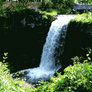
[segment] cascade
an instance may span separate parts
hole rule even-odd
[[[72,15],[58,15],[56,20],[52,22],[50,29],[48,33],[48,35],[46,39],[46,43],[44,45],[42,54],[41,61],[39,67],[30,69],[26,69],[22,71],[24,71],[24,75],[20,78],[22,78],[26,77],[26,81],[29,83],[36,83],[41,80],[43,79],[44,80],[49,80],[55,73],[57,71],[62,67],[60,64],[60,57],[64,51],[64,45],[65,41],[64,41],[66,36],[67,28],[70,20],[74,18],[76,16]]]

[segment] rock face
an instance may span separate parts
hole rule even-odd
[[[86,58],[86,54],[88,53],[88,48],[91,48],[92,50],[92,40],[91,42],[92,36],[92,24],[89,24],[85,23],[87,24],[83,23],[85,24],[79,23],[78,23],[75,21],[74,21],[70,23],[68,27],[67,36],[66,34],[65,44],[64,53],[62,57],[63,57],[63,66],[62,67],[64,68],[69,65],[73,63],[74,62],[70,59],[76,56],[80,56],[79,57],[81,56],[85,58]]]
[[[11,71],[17,71],[21,69],[24,69],[30,67],[35,67],[39,65],[42,51],[42,48],[45,42],[45,39],[47,35],[51,22],[48,16],[48,19],[43,18],[43,15],[39,14],[38,12],[34,12],[34,10],[24,10],[17,12],[18,11],[12,12],[14,13],[8,12],[7,16],[9,17],[5,18],[7,17],[0,17],[0,50],[1,56],[3,56],[3,52],[8,52],[8,58],[7,63],[8,61],[11,67],[13,66],[13,70]]]

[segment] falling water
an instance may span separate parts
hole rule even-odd
[[[46,42],[44,46],[41,60],[40,67],[41,68],[45,70],[46,70],[50,71],[48,70],[57,71],[60,67],[61,69],[60,62],[60,57],[62,54],[64,50],[64,42],[66,35],[67,28],[69,21],[74,17],[72,16],[66,15],[68,16],[64,15],[61,15],[57,17],[57,20],[53,21],[51,25],[50,29],[48,33],[48,35],[46,39]]]
[[[26,77],[26,81],[30,83],[35,83],[39,80],[49,80],[55,73],[57,71],[62,67],[60,64],[60,57],[64,51],[64,45],[65,41],[63,40],[65,40],[67,28],[70,20],[74,18],[76,16],[70,15],[59,15],[56,20],[52,22],[50,29],[48,33],[48,35],[46,39],[46,43],[44,45],[41,59],[41,63],[40,63],[39,67],[31,69],[25,69],[24,72],[25,75],[21,77],[23,78]]]

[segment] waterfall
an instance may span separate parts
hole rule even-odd
[[[50,29],[48,33],[48,35],[46,39],[46,42],[43,48],[42,58],[41,59],[40,68],[45,69],[43,70],[47,70],[50,71],[48,70],[57,71],[60,67],[61,69],[60,62],[60,57],[62,54],[64,50],[64,42],[66,35],[67,28],[69,21],[74,17],[72,16],[66,15],[68,16],[64,15],[60,15],[62,16],[58,16],[57,19],[58,20],[53,21],[51,25]]]
[[[52,22],[50,29],[48,33],[48,35],[46,39],[46,43],[44,45],[42,54],[41,61],[39,67],[31,69],[27,69],[23,70],[24,72],[24,76],[20,77],[22,78],[26,77],[26,81],[30,83],[35,83],[43,79],[44,80],[49,80],[55,73],[57,71],[62,67],[60,64],[60,57],[64,51],[64,46],[66,34],[68,25],[70,20],[74,18],[76,16],[70,15],[59,15],[56,20]]]

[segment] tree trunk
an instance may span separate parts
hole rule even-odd
[[[43,8],[45,4],[44,0],[42,0],[42,6]]]
[[[34,5],[35,13],[37,10],[36,9],[36,5],[35,0],[34,1]]]

